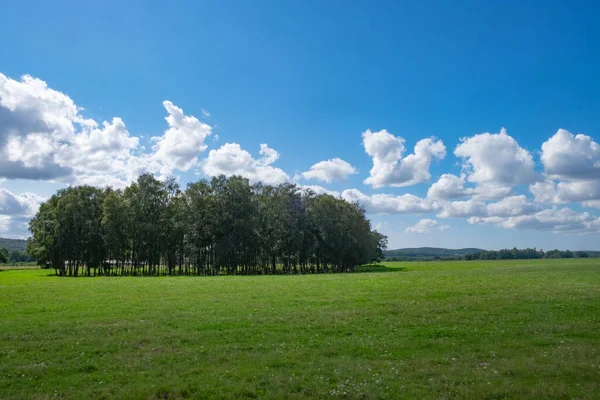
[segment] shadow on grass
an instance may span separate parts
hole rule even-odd
[[[371,264],[367,265],[364,265],[357,268],[356,272],[358,273],[389,272],[387,273],[396,272],[400,272],[406,269],[404,268],[406,267],[389,267],[382,264]]]

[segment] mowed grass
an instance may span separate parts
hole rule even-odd
[[[600,391],[600,259],[594,259],[561,260],[386,263],[367,273],[301,276],[175,277],[136,277],[56,278],[46,270],[13,270],[0,272],[0,399],[23,398],[306,398],[340,397],[345,398],[598,398]]]

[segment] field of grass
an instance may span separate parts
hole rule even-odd
[[[47,270],[9,270],[0,272],[0,398],[230,398],[331,398],[598,398],[600,391],[600,259],[559,260],[384,263],[363,273],[332,275],[192,277],[132,277],[56,278]]]

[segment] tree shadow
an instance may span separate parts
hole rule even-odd
[[[357,268],[356,273],[380,273],[387,272],[385,273],[400,272],[406,269],[404,267],[389,267],[385,265],[381,264],[371,264],[367,265],[364,265]]]

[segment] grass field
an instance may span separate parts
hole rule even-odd
[[[321,398],[335,396],[346,398],[598,398],[600,391],[600,259],[557,260],[418,263],[386,263],[367,273],[304,276],[56,278],[46,270],[12,270],[0,272],[0,398],[7,398],[232,398]]]

